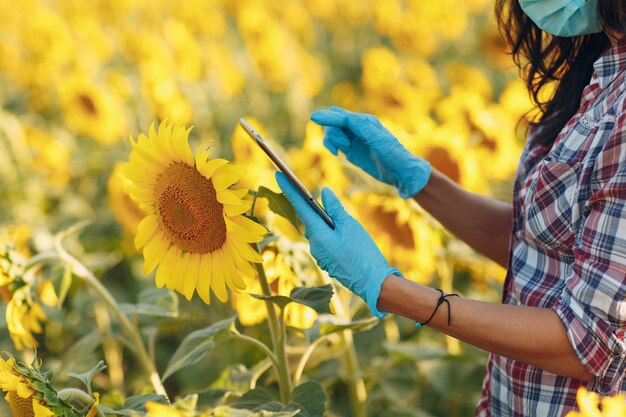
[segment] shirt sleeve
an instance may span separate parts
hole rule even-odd
[[[623,340],[626,321],[626,128],[624,121],[626,114],[622,114],[617,122],[613,133],[597,157],[591,179],[591,192],[583,212],[579,230],[573,249],[574,261],[571,273],[566,279],[566,283],[562,296],[553,308],[565,325],[569,340],[582,363],[595,377],[594,390],[603,394],[615,394],[619,389],[626,375],[626,345]]]

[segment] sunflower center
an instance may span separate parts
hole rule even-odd
[[[9,406],[14,417],[34,417],[34,412],[31,398],[23,398],[18,395],[14,392],[8,392],[8,398]]]
[[[78,96],[78,100],[80,104],[85,111],[87,113],[92,116],[98,115],[97,114],[97,110],[95,104],[92,99],[92,98],[85,94],[81,94]]]
[[[211,180],[207,179],[194,167],[178,162],[169,166],[158,179],[155,192],[156,209],[159,222],[170,241],[183,250],[194,253],[210,253],[222,247],[227,238],[225,221],[223,215],[223,205],[218,202],[216,191]]]

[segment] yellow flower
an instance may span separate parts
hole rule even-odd
[[[263,252],[263,262],[268,281],[273,291],[277,295],[289,296],[294,287],[303,285],[289,264],[287,257],[274,247],[267,246]],[[233,305],[238,314],[238,318],[244,326],[254,326],[267,318],[267,311],[264,305],[264,301],[253,298],[248,294],[261,294],[261,288],[258,280],[254,280],[246,291],[247,294],[235,294],[232,298]],[[318,314],[310,307],[295,303],[290,303],[285,309],[285,322],[291,326],[302,329],[310,328],[316,319]]]
[[[31,387],[30,383],[32,379],[30,375],[17,366],[13,358],[4,359],[0,356],[0,389],[8,394],[4,397],[8,403],[14,417],[52,417],[54,414],[41,397],[40,392]]]
[[[577,393],[577,404],[581,411],[572,411],[567,414],[566,417],[622,417],[626,416],[626,395],[622,394],[612,397],[601,397],[596,393],[587,391],[584,387],[580,387]],[[601,410],[599,407],[601,403]]]
[[[352,210],[368,231],[390,263],[399,269],[410,279],[423,283],[428,281],[436,266],[436,255],[437,249],[442,247],[441,233],[420,214],[405,201],[397,197],[379,195],[368,192],[360,192],[350,195],[350,203],[356,209]]]
[[[119,163],[114,166],[113,171],[110,176],[107,184],[108,198],[109,204],[117,220],[122,226],[125,233],[133,237],[136,232],[137,226],[147,213],[147,210],[141,210],[136,202],[131,199],[128,189],[131,183],[123,174],[124,168],[124,163]]]
[[[32,348],[37,347],[38,343],[34,337],[33,333],[40,333],[43,331],[40,322],[45,321],[47,317],[39,304],[33,300],[30,294],[30,287],[24,286],[14,292],[6,308],[6,318],[8,330],[11,337],[17,350],[21,350],[25,347]]]
[[[127,125],[123,102],[115,94],[111,89],[99,86],[79,75],[74,75],[61,82],[59,88],[60,104],[68,127],[76,133],[106,144],[117,142],[122,138]]]
[[[261,241],[267,229],[242,215],[251,208],[251,201],[244,199],[249,190],[235,186],[241,177],[241,169],[224,159],[210,159],[210,149],[199,148],[194,157],[189,147],[188,140],[189,130],[178,124],[174,125],[163,122],[157,132],[152,125],[149,136],[142,134],[134,144],[125,173],[130,182],[129,192],[132,199],[149,212],[139,223],[135,240],[136,248],[143,248],[144,261],[144,272],[148,274],[157,268],[156,283],[158,287],[166,286],[179,292],[190,300],[196,290],[203,301],[210,303],[210,288],[222,303],[228,299],[226,287],[239,291],[246,288],[243,276],[254,276],[255,271],[250,262],[262,262],[261,256],[252,249],[249,244]]]
[[[154,402],[146,402],[146,411],[147,409],[146,417],[188,417],[188,415],[179,410],[172,406]]]

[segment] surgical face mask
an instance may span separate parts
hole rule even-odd
[[[547,32],[557,36],[569,37],[600,32],[602,29],[597,11],[597,0],[519,0],[519,4],[528,17],[536,23],[538,27]]]

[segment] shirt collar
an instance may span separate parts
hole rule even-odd
[[[611,83],[616,78],[618,74],[626,68],[626,36],[624,36],[614,45],[604,52],[598,60],[594,64],[595,75],[598,79],[599,87],[603,89]]]

